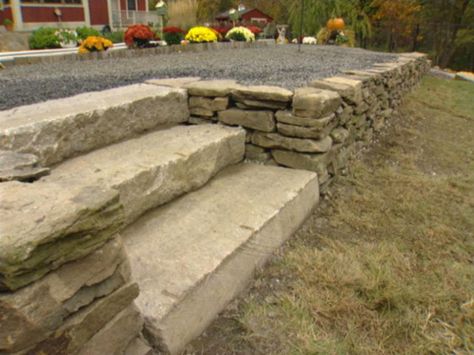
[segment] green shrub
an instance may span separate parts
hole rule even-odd
[[[100,36],[100,32],[92,28],[86,26],[75,28],[78,36],[78,39],[81,41],[86,39],[87,37],[92,36]]]
[[[175,32],[165,32],[163,33],[164,39],[168,45],[176,45],[180,44],[184,37],[183,33]]]
[[[104,34],[104,37],[108,39],[114,43],[119,43],[124,42],[124,32],[122,31],[116,31],[112,32],[109,32]]]
[[[41,49],[60,48],[60,40],[56,33],[58,28],[45,27],[41,27],[32,33],[29,38],[29,43],[30,49]]]

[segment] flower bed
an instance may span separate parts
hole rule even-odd
[[[190,29],[188,33],[186,34],[185,39],[186,40],[192,43],[208,43],[217,42],[218,40],[218,33],[210,28],[201,26],[197,26]]]
[[[225,38],[233,41],[252,42],[256,41],[255,40],[255,36],[253,32],[252,34],[252,31],[245,27],[235,27],[228,31]]]
[[[133,25],[128,27],[125,33],[124,38],[125,42],[129,48],[146,48],[150,47],[150,42],[156,38],[155,34],[148,25],[137,24],[139,25]]]
[[[87,39],[82,42],[80,47],[79,48],[79,53],[101,52],[113,47],[113,43],[109,40],[105,38],[98,36],[88,36]]]

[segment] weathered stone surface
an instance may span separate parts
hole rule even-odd
[[[354,111],[356,115],[360,115],[368,111],[370,107],[369,106],[366,102],[362,102],[362,103],[356,106]]]
[[[293,114],[302,117],[310,117],[317,118],[329,115],[329,114],[334,113],[341,104],[342,100],[340,96],[337,92],[307,87],[305,88],[300,88],[295,90],[295,94],[293,100]]]
[[[460,80],[467,81],[473,83],[474,83],[474,74],[467,72],[458,72],[457,74],[456,72],[455,78],[456,80]]]
[[[341,112],[337,114],[340,124],[344,124],[348,122],[351,118],[353,114],[354,110],[355,109],[351,106],[345,106]]]
[[[334,155],[330,152],[321,154],[305,154],[282,150],[274,149],[276,150],[272,150],[272,155],[276,162],[284,166],[296,169],[300,169],[312,171],[317,173],[319,184],[325,183],[329,178],[328,168]]]
[[[266,133],[254,132],[252,135],[252,143],[258,146],[269,148],[280,148],[301,152],[318,153],[330,151],[332,144],[332,138],[327,137],[319,141],[308,139],[303,139],[286,137],[276,133]]]
[[[205,109],[200,107],[194,107],[189,109],[191,115],[193,115],[203,117],[212,118],[215,114],[215,112],[210,110]]]
[[[338,127],[331,132],[331,136],[335,144],[336,143],[342,143],[346,141],[349,137],[349,131],[346,129],[342,127]]]
[[[120,288],[108,296],[97,300],[92,304],[82,309],[67,320],[56,332],[33,348],[27,353],[36,354],[56,354],[61,355],[74,354],[79,350],[96,334],[102,329],[119,313],[126,308],[130,306],[139,293],[139,289],[137,284],[130,284]]]
[[[277,123],[277,128],[278,132],[285,136],[301,138],[310,138],[320,140],[325,139],[337,124],[337,120],[329,119],[330,123],[324,127],[309,127],[297,126],[284,123]]]
[[[195,125],[208,124],[212,124],[216,122],[217,121],[217,117],[208,118],[202,117],[191,116],[188,121],[189,124]]]
[[[229,97],[221,97],[211,98],[205,97],[191,96],[189,100],[190,111],[193,115],[193,110],[198,109],[214,112],[212,111],[222,111],[227,109],[229,102]],[[210,115],[212,118],[213,114]]]
[[[272,111],[255,111],[235,109],[230,109],[228,110],[219,112],[218,115],[219,121],[231,125],[239,125],[247,128],[251,128],[257,130],[265,132],[271,132],[275,130],[275,126],[274,115]]]
[[[290,102],[293,96],[293,92],[289,90],[280,87],[274,86],[240,86],[232,91],[232,96],[235,100],[240,101],[247,99],[253,100],[268,101],[286,102]]]
[[[68,316],[97,299],[112,292],[130,281],[130,269],[120,239],[115,239],[108,242],[101,248],[84,258],[65,264],[36,282],[13,293],[0,293],[0,307],[1,311],[0,324],[0,351],[15,352],[33,345],[43,340],[52,332],[59,328]]]
[[[135,305],[131,305],[119,313],[103,328],[88,341],[81,349],[78,353],[78,355],[95,355],[118,354],[123,354],[128,345],[140,332],[143,326],[144,321],[142,316],[138,309]]]
[[[141,337],[137,337],[131,341],[125,350],[123,355],[151,355],[153,354],[152,349]]]
[[[357,80],[350,79],[345,77],[331,77],[321,80],[316,80],[311,82],[309,86],[313,87],[326,90],[330,90],[338,92],[341,96],[343,98],[353,104],[357,104],[361,103],[363,99],[362,92],[362,82]]]
[[[23,154],[11,151],[0,150],[0,182],[11,181],[20,181],[31,182],[41,177],[49,174],[50,169],[38,166],[38,158],[32,154]]]
[[[293,125],[307,127],[320,128],[320,129],[324,128],[334,120],[336,116],[333,114],[320,118],[315,118],[299,117],[294,115],[289,111],[277,111],[275,115],[277,122]]]
[[[244,109],[256,109],[254,108],[264,109],[281,110],[286,108],[289,104],[284,102],[270,101],[252,100],[248,99],[244,99],[236,102],[236,106],[239,108]]]
[[[67,161],[55,168],[51,175],[34,184],[24,184],[9,182],[0,184],[0,209],[2,216],[0,223],[0,289],[16,289],[35,280],[64,263],[86,255],[112,237],[124,222],[129,223],[146,210],[167,202],[184,193],[200,187],[225,166],[241,161],[244,156],[245,132],[240,129],[216,125],[180,126],[147,134],[138,138],[113,145]]]
[[[16,182],[9,182],[0,184],[0,248],[0,290],[15,290],[36,280],[65,263],[85,256],[101,246],[117,232],[123,224],[124,218],[123,208],[119,200],[119,193],[114,190],[86,184],[77,185],[72,184],[51,183],[45,178],[33,184],[24,184]]]
[[[145,316],[145,335],[151,344],[165,352],[179,353],[189,341],[200,334],[223,308],[244,288],[254,272],[284,240],[291,236],[308,215],[318,200],[318,183],[314,173],[297,170],[248,164],[242,164],[226,169],[204,187],[146,215],[124,231],[123,236],[132,267],[132,277],[139,282],[141,293],[135,302]]]
[[[51,176],[42,180],[47,181],[52,178],[72,184],[82,185],[86,183],[91,185],[114,189],[120,191],[120,200],[124,207],[126,218],[126,223],[130,223],[147,210],[168,202],[180,195],[200,187],[225,166],[237,163],[243,159],[245,148],[245,130],[219,125],[197,125],[195,126],[179,126],[155,132],[89,153],[83,156],[68,160],[56,168]]]
[[[271,156],[270,152],[269,152],[263,148],[256,146],[252,144],[246,144],[245,158],[252,161],[264,162],[268,161],[271,157]]]
[[[174,78],[158,79],[154,79],[146,80],[145,83],[153,85],[169,87],[180,88],[184,87],[187,84],[198,81],[202,78],[199,77],[183,77],[179,78]]]
[[[62,161],[66,158],[98,148],[138,134],[164,124],[176,124],[187,121],[189,115],[186,91],[182,90],[142,84],[137,84],[98,92],[86,93],[67,98],[49,101],[0,112],[0,149],[15,151],[22,153],[31,153],[37,155],[41,164],[48,165]]]
[[[188,83],[183,86],[188,90],[188,94],[194,96],[219,97],[228,96],[232,90],[236,89],[241,86],[235,81],[233,80],[205,80]]]

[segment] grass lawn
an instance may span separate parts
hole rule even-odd
[[[472,354],[474,350],[474,85],[466,82],[448,81],[427,77],[419,88],[407,98],[400,116],[394,119],[384,135],[362,159],[354,163],[348,176],[338,178],[328,199],[324,200],[291,241],[258,276],[250,291],[229,307],[202,337],[189,347],[189,353],[227,354]]]

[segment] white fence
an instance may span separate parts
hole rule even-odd
[[[156,24],[158,21],[158,16],[155,12],[139,11],[112,11],[112,26],[115,28],[121,28],[126,27],[133,24],[147,24],[151,23]]]

